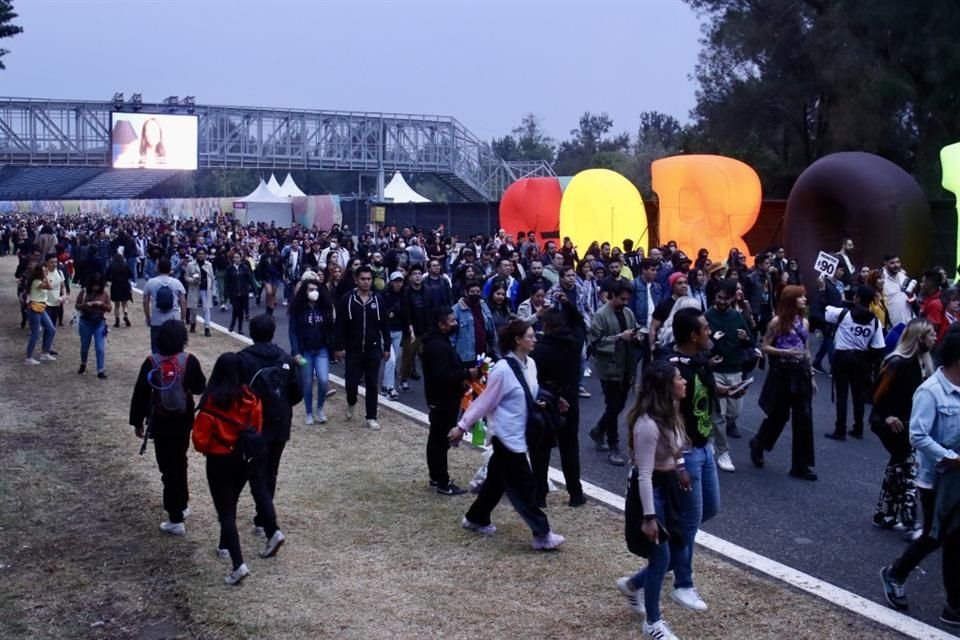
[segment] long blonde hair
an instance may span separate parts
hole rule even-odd
[[[921,344],[924,337],[928,332],[936,332],[934,327],[927,319],[917,318],[910,321],[903,330],[895,348],[884,360],[885,366],[891,358],[896,357],[907,359],[917,358],[920,364],[922,373],[924,379],[930,376],[936,369],[930,352],[921,350]]]

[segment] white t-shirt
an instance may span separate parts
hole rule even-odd
[[[144,296],[149,296],[151,301],[150,326],[159,326],[169,319],[181,319],[181,311],[180,302],[181,296],[186,296],[186,291],[180,281],[168,275],[162,274],[148,280],[144,287]],[[157,291],[164,285],[168,285],[174,294],[174,301],[172,309],[166,312],[160,310],[156,308],[156,297]]]
[[[882,328],[878,320],[874,317],[870,323],[862,325],[855,322],[849,310],[839,307],[827,306],[825,310],[825,320],[831,324],[838,324],[834,338],[836,350],[857,351],[866,351],[870,349],[882,349],[885,345]]]

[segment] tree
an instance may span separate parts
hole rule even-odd
[[[12,37],[23,32],[23,28],[17,25],[12,24],[12,21],[19,16],[13,10],[13,4],[11,0],[0,0],[0,39]],[[10,51],[4,48],[0,48],[0,59]],[[6,68],[2,60],[0,60],[0,71]]]
[[[756,168],[769,195],[785,197],[799,173],[820,156],[843,150],[862,150],[882,155],[913,173],[932,195],[939,192],[939,148],[955,140],[960,127],[960,113],[956,108],[956,88],[960,82],[960,47],[952,32],[960,20],[960,6],[954,0],[930,0],[914,4],[893,0],[858,1],[814,0],[684,0],[706,20],[702,50],[695,74],[699,84],[691,140],[693,150],[720,153],[741,159]]]
[[[613,127],[613,121],[605,112],[597,115],[586,112],[580,119],[578,128],[570,131],[572,139],[561,143],[557,151],[556,162],[556,170],[559,175],[573,175],[585,169],[597,167],[597,161],[602,160],[608,167],[614,160],[606,155],[598,159],[598,154],[625,153],[630,150],[630,135],[625,133],[610,137],[605,137]]]
[[[539,119],[531,112],[522,117],[520,125],[512,129],[512,134],[499,138],[493,138],[491,145],[492,149],[497,156],[506,161],[524,160],[553,162],[555,151],[554,142],[542,129]]]

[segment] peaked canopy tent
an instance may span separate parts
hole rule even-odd
[[[390,200],[395,203],[421,203],[430,202],[430,200],[424,197],[411,188],[404,179],[400,172],[396,172],[388,184],[384,187],[384,198]]]
[[[263,222],[272,223],[280,227],[289,227],[293,221],[292,206],[289,198],[278,196],[271,192],[267,184],[261,179],[257,189],[249,195],[234,202],[235,212],[246,211],[246,224]]]
[[[290,173],[288,173],[284,181],[280,187],[278,195],[285,197],[306,197],[306,194],[297,186]]]
[[[266,185],[272,194],[279,196],[280,194],[281,187],[276,178],[272,173]]]

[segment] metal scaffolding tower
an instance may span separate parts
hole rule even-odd
[[[110,166],[110,112],[135,110],[144,113],[195,113],[199,119],[199,168],[343,170],[378,173],[382,180],[383,172],[432,173],[468,201],[498,200],[510,183],[527,176],[555,176],[547,162],[505,162],[453,117],[440,116],[315,110],[284,110],[250,107],[157,104],[12,98],[0,98],[0,165],[31,166]]]

